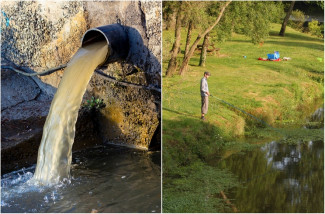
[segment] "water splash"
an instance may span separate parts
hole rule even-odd
[[[158,162],[152,163],[153,160],[158,161],[157,157],[160,157],[160,153],[154,153],[156,158],[147,158],[154,154],[142,153],[134,153],[135,150],[126,148],[125,147],[103,147],[93,148],[73,153],[73,157],[70,180],[66,178],[56,184],[50,186],[36,184],[32,182],[36,165],[3,175],[2,174],[1,199],[1,211],[4,213],[29,213],[33,212],[44,213],[89,213],[93,208],[101,212],[107,213],[112,212],[143,212],[147,213],[153,210],[160,211],[160,166]],[[121,180],[122,175],[127,177]]]

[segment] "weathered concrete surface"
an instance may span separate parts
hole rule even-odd
[[[123,86],[100,75],[93,75],[85,95],[85,99],[95,96],[103,99],[106,104],[105,108],[95,112],[85,112],[79,115],[77,126],[76,141],[74,147],[78,147],[78,142],[86,141],[87,138],[100,142],[99,138],[105,142],[125,144],[144,148],[148,148],[151,141],[158,149],[160,144],[160,132],[156,131],[160,123],[160,91],[161,73],[160,67],[161,49],[161,32],[160,23],[161,7],[159,2],[97,2],[79,1],[48,2],[34,1],[22,2],[1,1],[1,37],[1,52],[2,60],[5,59],[26,70],[39,72],[67,63],[80,46],[82,37],[85,31],[94,27],[116,23],[120,23],[126,26],[129,37],[130,53],[124,62],[114,63],[102,69],[104,73],[114,77],[119,81],[124,81],[129,83]],[[27,158],[32,164],[36,159],[30,158],[37,151],[40,140],[42,127],[52,98],[58,86],[64,71],[59,71],[45,77],[21,77],[15,78],[13,74],[7,70],[2,70],[2,81],[6,80],[2,87],[2,111],[2,143],[2,166],[13,164],[19,159],[23,163]],[[132,87],[141,84],[143,88]],[[25,155],[20,153],[29,150]]]

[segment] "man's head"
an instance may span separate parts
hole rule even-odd
[[[206,72],[208,71],[204,72],[204,77],[208,78],[209,77],[211,76],[210,72]]]

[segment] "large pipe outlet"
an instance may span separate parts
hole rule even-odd
[[[90,29],[84,33],[82,40],[82,46],[87,45],[87,44],[99,41],[106,40],[108,45],[109,50],[106,59],[102,65],[105,65],[112,62],[123,60],[128,56],[129,48],[129,43],[128,36],[123,26],[119,24],[113,24],[109,25],[101,26],[99,27]]]

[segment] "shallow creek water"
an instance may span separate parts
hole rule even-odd
[[[44,186],[33,186],[27,182],[32,178],[35,170],[35,166],[6,174],[2,176],[1,187],[1,212],[49,212],[53,213],[64,212],[76,212],[80,213],[101,212],[161,212],[161,180],[160,165],[161,153],[136,150],[115,146],[102,146],[96,148],[74,153],[73,158],[71,172],[71,180],[66,180],[52,187]]]
[[[299,142],[295,145],[281,144],[275,142],[271,142],[251,151],[234,154],[218,162],[218,167],[229,170],[238,177],[241,184],[240,186],[231,190],[228,194],[228,198],[233,199],[231,202],[240,212],[312,212],[323,213],[324,209],[324,141],[311,142]]]

